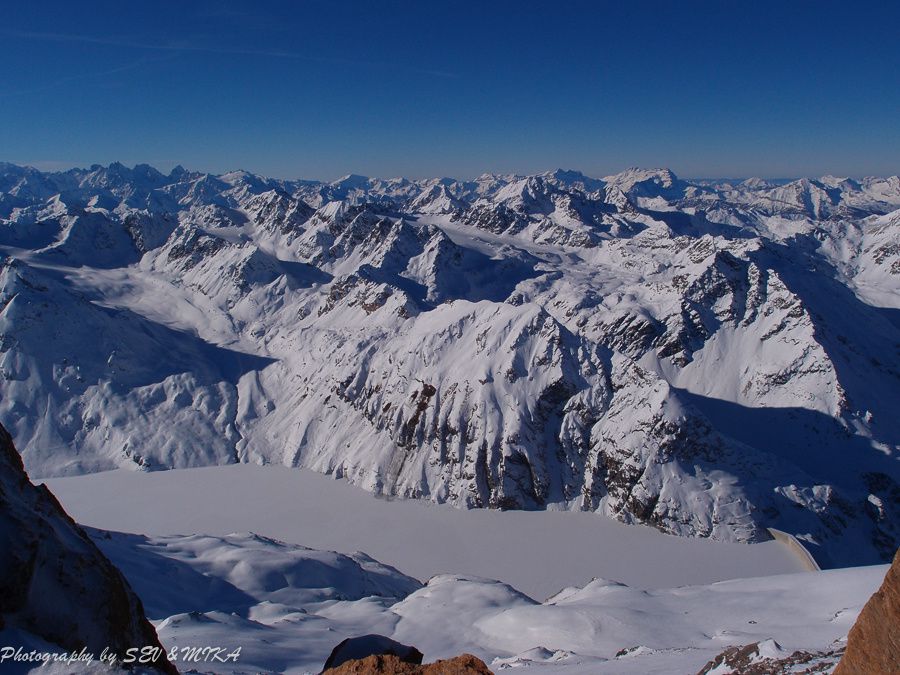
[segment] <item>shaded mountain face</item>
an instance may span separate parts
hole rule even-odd
[[[159,657],[148,669],[166,673],[178,673],[166,658],[153,627],[144,614],[143,606],[122,575],[86,534],[65,512],[47,488],[30,483],[9,433],[0,426],[0,629],[13,644],[55,645],[61,651],[77,653],[84,649],[98,657],[105,651],[116,654],[121,662],[129,649],[158,648]]]
[[[334,474],[377,493],[476,507],[584,509],[680,535],[758,542],[774,527],[800,537],[823,566],[887,561],[898,545],[900,516],[900,178],[804,179],[793,182],[682,180],[669,171],[633,169],[598,180],[570,170],[527,176],[484,175],[477,179],[385,180],[351,175],[333,183],[273,180],[240,171],[214,176],[179,169],[165,176],[147,167],[100,167],[56,173],[0,164],[0,420],[16,433],[25,463],[34,475],[74,474],[123,467],[147,470],[239,462],[276,462]]]

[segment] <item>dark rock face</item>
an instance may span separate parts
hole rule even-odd
[[[403,661],[399,657],[390,655],[374,655],[361,659],[348,661],[336,668],[325,671],[324,675],[493,675],[482,660],[470,654],[464,654],[451,659],[440,660],[430,664],[422,665],[414,664]]]
[[[419,650],[414,647],[402,644],[385,636],[374,634],[361,636],[345,639],[334,648],[325,663],[324,670],[335,668],[348,661],[358,660],[377,655],[383,656],[388,655],[396,657],[405,663],[416,664],[421,664],[423,655]]]
[[[900,550],[898,550],[881,587],[867,602],[849,634],[846,651],[835,671],[835,675],[852,675],[858,673],[900,673]]]
[[[159,672],[178,673],[167,659],[154,629],[145,616],[142,604],[119,571],[101,552],[85,533],[66,513],[46,486],[36,486],[30,482],[8,432],[0,425],[0,628],[18,628],[71,652],[85,649],[99,656],[105,648],[124,658],[127,648],[158,647],[160,655],[153,667]]]

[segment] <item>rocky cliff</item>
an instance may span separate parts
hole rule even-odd
[[[857,673],[900,673],[900,551],[899,549],[881,587],[867,602],[848,636],[846,650],[835,671],[835,675],[853,675]]]
[[[84,648],[98,659],[105,649],[124,658],[128,649],[148,647],[160,649],[159,656],[152,667],[157,671],[175,674],[176,670],[167,660],[153,627],[145,617],[142,604],[118,570],[101,552],[86,534],[67,514],[45,486],[36,486],[30,482],[8,432],[0,426],[0,629],[23,632],[60,648],[60,652],[79,652]]]

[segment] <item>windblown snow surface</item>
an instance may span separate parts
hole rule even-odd
[[[823,567],[884,562],[897,547],[900,341],[900,178],[688,182],[665,170],[632,170],[598,180],[565,170],[528,177],[487,175],[473,181],[346,178],[332,183],[271,180],[241,171],[215,175],[116,165],[54,173],[0,164],[0,376],[0,421],[11,430],[32,477],[73,475],[119,468],[145,470],[242,463],[295,465],[343,478],[378,494],[474,507],[587,511],[681,535],[730,542],[763,542],[772,526],[801,538]]]
[[[242,650],[237,664],[176,662],[181,669],[221,673],[318,673],[334,645],[346,637],[377,633],[420,648],[427,662],[468,652],[483,658],[497,674],[526,666],[529,672],[592,674],[694,673],[728,646],[762,642],[769,656],[784,657],[797,650],[829,652],[841,648],[863,604],[882,582],[887,565],[789,574],[801,565],[778,541],[749,545],[677,537],[580,513],[467,511],[412,501],[379,499],[347,484],[303,470],[275,467],[231,466],[150,473],[115,471],[46,481],[68,511],[81,522],[133,533],[88,529],[95,542],[124,573],[141,598],[166,650],[209,645]],[[227,533],[251,524],[262,533]],[[379,560],[352,550],[358,544]],[[709,583],[733,576],[755,577]]]

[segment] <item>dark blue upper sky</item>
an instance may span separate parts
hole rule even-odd
[[[600,176],[630,166],[669,166],[682,176],[767,176],[888,174],[900,172],[900,2],[878,2],[675,2],[531,1],[431,2],[264,2],[76,2],[5,2],[0,40],[0,159],[50,168],[118,161],[219,171],[240,168],[278,177],[332,178],[350,172],[381,176],[474,176],[485,171],[535,172],[563,166]]]

